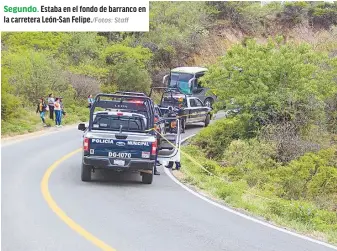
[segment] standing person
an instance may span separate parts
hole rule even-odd
[[[65,117],[66,116],[66,112],[65,112],[63,103],[62,98],[62,97],[59,98],[61,109],[61,115]]]
[[[61,111],[61,106],[59,98],[57,98],[55,99],[54,108],[55,114],[56,120],[55,118],[56,127],[61,127],[61,122],[62,114],[61,116],[62,109]]]
[[[89,95],[88,98],[88,108],[91,108],[94,101],[94,98],[93,100],[92,95]]]
[[[160,173],[157,169],[157,165],[161,165],[157,159],[158,157],[158,148],[157,150],[155,159],[154,170],[154,175],[160,175]]]
[[[42,121],[44,126],[46,126],[45,120],[44,117],[46,111],[47,105],[42,97],[39,101],[39,104],[38,102],[36,113],[40,112],[38,113],[40,113],[40,117]]]
[[[176,169],[176,170],[180,170],[181,166],[180,161],[175,161]],[[173,163],[173,161],[169,161],[168,165],[164,167],[169,168],[173,168],[174,161]],[[180,156],[180,150],[177,151],[179,151],[178,153]]]
[[[48,100],[49,112],[49,116],[51,120],[54,120],[54,103],[55,101],[53,97],[53,94],[52,93],[48,95]]]
[[[154,171],[154,175],[160,175],[160,173],[157,169],[157,165],[159,166],[161,165],[159,161],[158,160],[158,150],[159,152],[158,148],[160,143],[160,139],[159,136],[161,135],[156,134],[157,138],[157,147],[155,160]],[[155,124],[154,126],[155,130],[160,132],[160,127],[156,124],[159,120],[159,116],[155,111],[154,120]]]
[[[184,100],[181,96],[178,100],[178,104],[177,113],[179,120],[179,121],[181,128],[181,133],[185,133],[185,119],[186,119],[184,115]]]
[[[177,116],[179,113],[181,117],[183,112],[182,103],[182,99],[179,99],[179,105],[178,103],[179,109],[176,114],[173,110],[173,108],[170,109],[170,106],[169,109],[169,114],[173,117]],[[178,160],[175,161],[176,169],[177,170],[179,170],[181,166],[180,161],[180,149],[178,149]],[[173,168],[174,161],[169,161],[168,165],[164,167],[169,168]],[[176,130],[172,130],[174,129],[170,127],[170,131],[171,133],[175,133]],[[182,118],[181,118],[178,117],[178,120],[180,124]]]

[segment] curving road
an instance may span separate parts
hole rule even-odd
[[[103,179],[102,173],[95,174],[97,180],[90,183],[83,183],[80,179],[80,170],[81,154],[77,153],[60,164],[51,175],[49,182],[49,191],[58,205],[69,217],[89,232],[117,251],[221,251],[327,251],[333,248],[286,233],[243,217],[215,206],[197,197],[176,183],[160,167],[161,175],[156,177],[152,185],[144,185],[140,183],[140,176],[126,177],[110,177]],[[48,167],[65,155],[81,147],[81,133],[75,129],[63,129],[58,132],[2,146],[2,238],[2,251],[75,251],[91,251],[101,249],[73,230],[52,211],[41,194],[41,181]],[[199,131],[199,126],[186,131],[185,137]]]

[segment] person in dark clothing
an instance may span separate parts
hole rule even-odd
[[[176,112],[174,111],[173,107],[169,106],[171,107],[168,107],[167,118],[176,118],[177,116]],[[171,133],[175,133],[176,131],[176,127],[172,127],[173,123],[174,125],[175,120],[169,120],[169,126],[168,131]]]
[[[181,166],[180,162],[178,161],[175,162],[176,170],[180,170]],[[169,161],[168,165],[164,167],[169,168],[173,168],[174,161],[173,163],[173,161]]]
[[[184,133],[185,131],[185,124],[184,109],[182,104],[180,103],[178,106],[177,114],[179,119],[179,121],[181,128],[181,133]]]
[[[53,97],[53,94],[52,93],[48,95],[48,100],[49,112],[49,116],[51,120],[54,120],[54,103],[55,101]]]
[[[155,159],[154,171],[154,175],[160,175],[160,173],[157,169],[157,167],[158,163],[159,163],[157,159],[158,157],[158,150],[157,148],[157,153]]]
[[[181,113],[180,108],[179,110],[175,109],[177,111],[174,111],[172,107],[169,107],[168,117],[177,117],[178,114]],[[169,161],[168,165],[164,167],[169,168],[173,168],[173,165],[175,162],[176,170],[179,170],[181,166],[180,163],[180,161],[174,161],[176,162],[170,161]],[[176,128],[171,128],[171,125],[170,128],[170,133],[175,133],[177,132]],[[181,152],[177,153],[180,154],[180,153]],[[180,122],[180,119],[179,120]]]
[[[44,126],[46,126],[45,120],[44,118],[47,106],[47,105],[44,100],[45,99],[41,98],[37,106],[37,108],[36,113],[40,113],[40,117],[42,121]]]
[[[159,166],[161,165],[159,161],[157,160],[158,156],[158,147],[157,147],[155,162],[154,171],[154,175],[160,175],[160,173],[157,169],[157,165]],[[154,122],[157,123],[155,122],[159,121],[159,117],[157,113],[156,112]],[[160,129],[155,123],[154,128],[160,132]],[[157,146],[160,146],[159,145],[159,136],[157,139]]]
[[[64,118],[66,116],[66,112],[65,112],[63,103],[62,98],[61,96],[59,99],[59,101],[61,108],[61,114]]]

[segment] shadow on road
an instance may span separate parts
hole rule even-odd
[[[95,173],[92,173],[92,181],[88,182],[91,184],[107,186],[124,186],[122,185],[128,186],[132,185],[137,186],[149,186],[145,184],[142,184],[141,179],[141,177],[139,173],[118,173],[114,171],[104,170],[95,170]],[[155,175],[154,179],[157,177]]]

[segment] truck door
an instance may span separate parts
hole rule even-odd
[[[156,123],[165,123],[166,120],[168,123],[175,122],[176,124],[176,130],[173,131],[167,130],[165,132],[161,132],[161,137],[160,142],[158,146],[158,160],[161,161],[180,161],[180,155],[179,151],[181,139],[180,129],[180,125],[179,120],[175,118],[171,119],[169,118],[165,118]]]
[[[200,99],[196,98],[195,100],[198,108],[197,111],[198,109],[198,113],[197,117],[198,116],[196,120],[199,122],[204,122],[206,118],[207,114],[208,107],[204,107],[204,106]]]
[[[198,113],[199,108],[198,106],[195,98],[189,98],[189,122],[193,123],[198,121],[198,115],[199,111]]]

